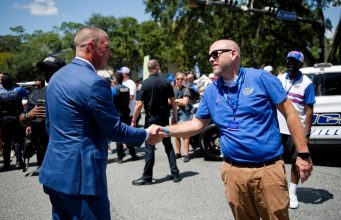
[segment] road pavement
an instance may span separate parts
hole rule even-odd
[[[146,186],[132,186],[131,181],[141,176],[144,165],[144,160],[130,161],[130,155],[126,156],[122,165],[116,162],[116,154],[109,154],[107,172],[109,196],[111,204],[111,215],[112,219],[132,220],[139,219],[163,220],[174,219],[180,220],[199,219],[234,219],[223,194],[223,184],[220,177],[220,170],[221,162],[213,161],[204,161],[202,157],[198,157],[198,152],[191,152],[192,160],[187,163],[183,163],[182,158],[177,160],[183,181],[175,183],[169,179],[170,172],[166,155],[162,144],[157,144],[156,159],[154,170],[155,184]],[[40,220],[51,219],[51,207],[48,197],[43,191],[37,176],[32,175],[32,171],[36,169],[35,156],[33,157],[27,172],[20,170],[15,170],[0,173],[0,220]],[[326,219],[340,219],[341,213],[341,167],[315,166],[312,177],[297,190],[300,203],[299,209],[289,211],[291,219],[315,220]],[[138,155],[143,158],[143,146],[138,151]],[[291,166],[286,165],[287,172]],[[2,158],[0,158],[0,166],[2,166]]]

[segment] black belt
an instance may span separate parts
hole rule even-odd
[[[224,157],[223,160],[227,163],[231,164],[231,165],[239,167],[252,168],[258,168],[266,166],[273,164],[274,164],[279,160],[281,160],[281,158],[282,157],[278,156],[274,158],[266,161],[264,162],[233,162],[228,159]]]

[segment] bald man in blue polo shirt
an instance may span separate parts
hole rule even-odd
[[[236,219],[289,219],[288,210],[289,206],[288,191],[284,162],[280,157],[283,151],[277,118],[276,108],[285,115],[289,129],[295,141],[296,149],[299,153],[296,163],[302,181],[307,180],[312,173],[312,163],[307,145],[304,129],[294,108],[280,82],[277,78],[263,70],[244,68],[240,67],[240,49],[237,43],[231,40],[218,40],[212,44],[209,51],[208,60],[212,66],[215,74],[220,75],[219,79],[209,85],[202,96],[199,108],[194,118],[190,121],[184,123],[163,128],[165,135],[178,137],[185,136],[190,136],[200,132],[212,120],[220,130],[220,135],[221,152],[224,156],[224,160],[221,170],[221,176],[224,183],[226,198]]]

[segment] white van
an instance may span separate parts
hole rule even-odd
[[[309,143],[310,149],[332,150],[341,151],[341,65],[335,66],[329,64],[324,63],[320,64],[315,64],[314,67],[300,68],[301,72],[309,77],[313,81],[316,99],[314,107],[313,123]]]

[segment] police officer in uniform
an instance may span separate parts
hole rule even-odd
[[[0,125],[4,144],[3,145],[3,153],[4,165],[0,171],[8,171],[11,169],[10,164],[10,154],[13,144],[14,148],[16,157],[16,168],[22,168],[24,164],[22,158],[22,154],[24,135],[24,129],[20,125],[19,120],[19,116],[23,109],[22,98],[28,96],[28,92],[24,88],[15,86],[12,80],[9,75],[4,75],[1,79],[2,87],[0,90]]]
[[[130,100],[130,93],[129,88],[125,86],[122,84],[123,80],[123,76],[122,74],[118,74],[116,73],[114,77],[116,80],[116,84],[113,88],[112,86],[113,100],[114,104],[116,108],[119,113],[121,121],[126,124],[130,125],[131,120],[129,114],[130,116],[130,110],[129,106]],[[117,150],[118,162],[121,163],[123,162],[123,157],[125,156],[123,143],[116,142]],[[136,151],[133,145],[127,145],[127,147],[131,156],[131,160],[134,161],[139,159],[140,158],[136,155]]]
[[[34,142],[36,146],[37,157],[37,161],[38,167],[33,173],[38,174],[44,158],[48,143],[48,136],[45,125],[45,105],[46,87],[42,87],[42,88],[34,90],[30,96],[26,107],[23,112],[20,116],[20,121],[22,125],[26,127],[31,125],[31,137]],[[54,73],[60,69],[61,67],[65,66],[65,62],[60,58],[56,56],[49,56],[42,61],[37,63],[37,66],[42,74],[43,78],[48,82]]]

